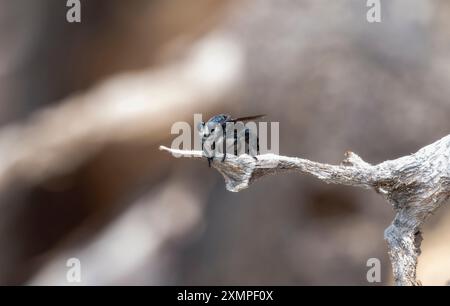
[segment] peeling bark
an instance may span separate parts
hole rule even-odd
[[[392,264],[394,279],[397,285],[421,285],[415,276],[422,238],[421,228],[428,216],[443,204],[450,196],[450,134],[410,155],[393,160],[389,160],[376,165],[372,165],[362,160],[359,156],[352,152],[345,152],[345,158],[340,165],[330,165],[299,158],[282,156],[271,154],[259,155],[256,159],[246,154],[238,156],[227,154],[225,161],[221,162],[222,154],[215,156],[212,165],[224,176],[226,187],[229,191],[236,192],[249,187],[252,183],[263,176],[290,171],[294,171],[312,175],[325,182],[373,189],[384,197],[392,206],[396,214],[392,223],[385,231],[384,236],[387,242],[389,256]],[[172,149],[163,146],[159,148],[181,157],[205,158],[202,151],[187,151]]]

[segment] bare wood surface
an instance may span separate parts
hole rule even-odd
[[[270,154],[260,155],[255,159],[248,155],[235,156],[227,153],[225,161],[221,162],[222,154],[215,156],[212,165],[224,176],[226,187],[229,191],[236,192],[247,188],[258,179],[267,175],[276,174],[288,171],[295,171],[305,174],[310,174],[327,183],[339,184],[372,189],[381,194],[392,206],[396,214],[392,223],[385,231],[385,238],[388,244],[388,250],[393,269],[394,279],[397,285],[421,285],[416,277],[417,261],[420,254],[421,237],[421,228],[428,216],[434,213],[450,196],[450,134],[410,155],[373,165],[366,162],[353,152],[346,152],[345,157],[341,165],[333,165],[320,163],[304,159]],[[190,151],[176,150],[161,146],[160,149],[185,157],[204,158],[203,151]]]

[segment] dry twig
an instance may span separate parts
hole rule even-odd
[[[246,188],[256,180],[264,176],[289,171],[297,171],[301,173],[310,174],[327,183],[341,184],[372,189],[381,194],[393,207],[396,213],[393,222],[385,231],[395,282],[399,285],[421,285],[416,278],[417,259],[420,254],[421,234],[421,228],[428,216],[443,204],[450,197],[450,135],[443,138],[411,155],[373,165],[366,162],[353,152],[346,152],[346,157],[340,165],[332,165],[315,162],[305,159],[268,154],[257,156],[257,160],[247,155],[234,156],[228,153],[225,161],[221,162],[222,155],[215,156],[212,166],[224,176],[227,190],[237,192]],[[202,151],[190,151],[176,150],[161,146],[160,149],[185,157],[204,158]]]

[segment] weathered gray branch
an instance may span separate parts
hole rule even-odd
[[[256,160],[248,155],[235,156],[227,153],[226,161],[221,162],[222,155],[215,156],[212,165],[224,176],[227,190],[237,192],[246,188],[256,180],[264,176],[289,171],[297,171],[301,173],[310,174],[327,183],[333,183],[373,189],[384,196],[396,212],[393,222],[385,231],[385,238],[388,244],[389,254],[393,269],[394,279],[397,285],[419,285],[420,283],[416,278],[416,270],[422,237],[420,229],[427,218],[450,197],[450,135],[443,138],[411,155],[373,165],[365,162],[358,155],[347,151],[344,161],[339,165],[324,164],[299,158],[282,156],[271,154],[259,155]],[[176,150],[161,146],[160,149],[182,157],[204,158],[203,151],[190,151]]]

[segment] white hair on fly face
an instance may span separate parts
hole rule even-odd
[[[197,128],[199,133],[201,137],[208,137],[216,131],[218,126],[220,126],[220,124],[216,122],[208,122],[206,123],[202,122],[198,124]]]

